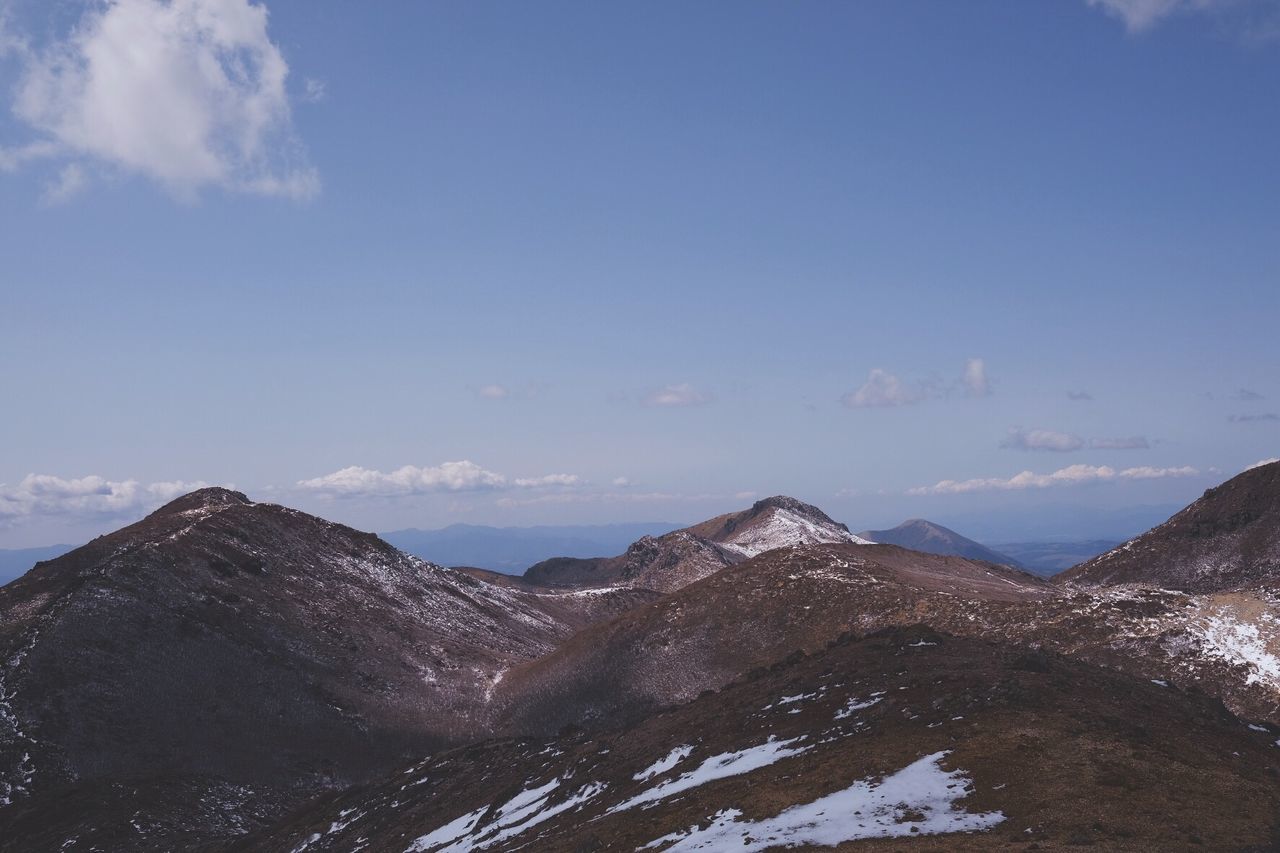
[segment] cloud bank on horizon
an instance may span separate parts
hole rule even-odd
[[[1107,466],[1076,464],[1042,475],[1027,469],[1009,478],[976,478],[965,480],[943,480],[931,486],[916,487],[908,490],[906,494],[918,496],[959,494],[994,491],[1012,491],[1130,480],[1146,480],[1196,476],[1200,474],[1199,470],[1191,466],[1169,467],[1142,466],[1120,470]]]

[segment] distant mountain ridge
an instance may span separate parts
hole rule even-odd
[[[906,520],[892,529],[860,532],[859,536],[878,543],[895,545],[926,553],[957,556],[1021,568],[1021,563],[1009,556],[994,550],[939,524],[920,518]]]
[[[72,550],[78,546],[59,544],[47,546],[18,549],[0,549],[0,587],[24,574],[39,562],[56,558]]]
[[[787,496],[775,496],[758,501],[746,510],[728,513],[659,537],[645,536],[630,545],[622,556],[593,559],[553,558],[530,567],[523,577],[530,582],[550,586],[570,586],[618,584],[669,593],[766,551],[803,545],[832,544],[870,544],[816,507]]]

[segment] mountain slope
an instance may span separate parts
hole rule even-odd
[[[539,740],[496,741],[427,758],[372,786],[330,797],[237,849],[302,853],[325,851],[536,851],[817,849],[857,841],[839,849],[960,851],[1080,848],[1105,850],[1261,849],[1273,839],[1280,802],[1280,755],[1273,731],[1251,729],[1208,699],[1048,654],[912,627],[834,643],[810,656],[799,656],[623,730]]]
[[[1280,461],[1251,469],[1212,489],[1164,523],[1134,539],[1059,575],[1058,580],[1094,585],[1125,583],[1148,583],[1191,592],[1223,591],[1263,583],[1280,584]]]
[[[201,839],[238,831],[319,788],[370,778],[407,754],[476,737],[485,730],[488,695],[506,667],[544,654],[579,627],[644,599],[624,591],[590,595],[531,593],[499,586],[404,555],[374,536],[276,505],[255,504],[240,493],[208,488],[177,500],[138,523],[43,564],[0,591],[0,803],[0,840],[9,821],[45,821],[56,827],[63,814],[57,803],[79,798],[87,810],[123,778],[172,801],[171,789],[188,791],[181,803],[167,802],[165,814],[143,815],[158,846],[181,847],[185,832]],[[210,798],[223,804],[211,814],[200,803]]]
[[[889,530],[865,531],[858,536],[878,543],[891,544],[927,553],[957,556],[1022,568],[1018,561],[933,522],[918,518],[908,520]]]
[[[868,544],[816,507],[782,495],[760,500],[747,510],[726,514],[660,537],[642,537],[618,557],[589,559],[554,558],[532,566],[523,576],[531,582],[551,586],[618,584],[669,593],[758,554],[780,548],[828,543]]]

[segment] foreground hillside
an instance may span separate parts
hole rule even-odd
[[[536,851],[817,849],[857,841],[846,849],[959,851],[1048,849],[1240,851],[1270,849],[1280,808],[1280,754],[1273,731],[1248,726],[1207,698],[1040,652],[944,635],[916,626],[838,642],[809,656],[797,655],[712,693],[623,729],[544,740],[499,740],[430,757],[376,784],[329,797],[269,834],[250,838],[234,849],[298,853],[318,851]]]
[[[374,536],[222,489],[208,489],[181,498],[138,523],[37,567],[0,593],[0,849],[29,850],[29,833],[65,831],[68,839],[99,818],[120,821],[122,808],[138,826],[135,848],[176,849],[192,841],[242,832],[319,790],[371,778],[409,755],[483,736],[488,695],[506,667],[544,655],[578,628],[645,599],[630,591],[589,595],[535,593],[502,587],[404,555]],[[118,782],[128,779],[132,794],[122,802]]]

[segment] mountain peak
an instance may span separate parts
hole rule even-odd
[[[878,543],[895,545],[927,553],[956,556],[1016,567],[1020,567],[1017,561],[939,524],[923,518],[911,518],[891,529],[862,531],[859,536]]]
[[[252,504],[251,500],[243,493],[222,487],[215,486],[203,488],[186,494],[160,507],[151,515],[158,516],[174,514],[200,509]]]
[[[824,523],[839,525],[818,507],[785,495],[777,495],[762,499],[754,503],[749,512],[752,516],[757,515],[768,509],[777,509],[790,511]]]

